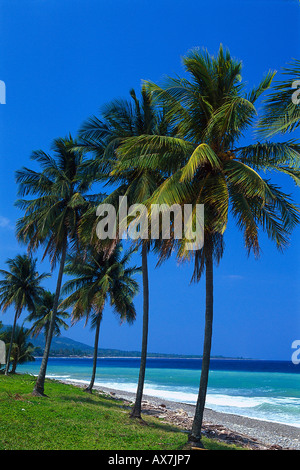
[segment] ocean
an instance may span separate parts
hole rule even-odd
[[[209,378],[206,407],[218,411],[300,427],[300,366],[287,361],[239,360],[212,359]],[[201,359],[169,358],[148,358],[147,364],[144,394],[169,400],[191,404],[196,404],[201,368]],[[136,358],[98,358],[97,371],[95,385],[131,392],[136,392],[140,360]],[[48,362],[47,377],[71,382],[75,381],[85,384],[89,384],[92,367],[92,358],[55,358],[51,357]],[[41,364],[41,358],[37,358],[35,362],[19,365],[16,371],[37,375]]]

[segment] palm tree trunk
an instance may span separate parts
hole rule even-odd
[[[8,375],[10,363],[10,358],[12,347],[14,336],[16,325],[17,318],[20,316],[20,313],[18,309],[17,309],[15,314],[13,326],[11,336],[9,347],[7,355],[6,366],[5,371],[5,375]]]
[[[189,442],[198,447],[203,447],[201,440],[201,433],[204,409],[206,398],[209,372],[212,336],[213,316],[213,269],[212,248],[210,248],[206,256],[206,300],[205,323],[203,354],[199,391],[193,423],[191,433],[189,436]]]
[[[18,362],[18,356],[17,354],[13,361],[12,366],[11,374],[15,374]]]
[[[49,329],[46,342],[42,361],[38,377],[33,390],[33,395],[41,396],[45,396],[44,391],[44,385],[51,343],[52,340],[59,300],[61,289],[63,273],[65,264],[67,249],[67,235],[63,243],[60,264],[58,276],[57,281],[56,291],[53,306],[53,310]]]
[[[141,358],[139,376],[138,384],[135,403],[131,413],[131,417],[136,418],[141,418],[141,407],[143,392],[145,376],[147,353],[148,332],[149,312],[149,292],[148,271],[147,248],[147,244],[145,241],[142,246],[142,268],[143,290],[143,322],[142,345]]]
[[[91,393],[94,385],[95,377],[96,373],[97,361],[98,348],[99,338],[100,326],[102,318],[102,311],[98,313],[96,326],[95,337],[94,345],[93,360],[93,367],[91,379],[89,386],[85,389],[86,392]]]

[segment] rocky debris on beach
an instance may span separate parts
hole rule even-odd
[[[272,445],[268,446],[260,442],[256,439],[245,435],[234,432],[221,425],[212,424],[204,421],[203,426],[203,435],[207,437],[219,440],[231,445],[242,447],[253,450],[288,450],[288,448],[284,448],[278,445]],[[144,400],[142,403],[142,412],[145,414],[151,415],[159,419],[162,419],[166,422],[182,428],[184,431],[189,432],[192,426],[193,418],[189,413],[182,409],[168,409],[166,405],[164,404],[157,405],[149,401]]]

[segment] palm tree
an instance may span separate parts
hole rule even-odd
[[[5,373],[7,376],[9,369],[11,352],[15,333],[16,323],[24,308],[34,313],[37,299],[43,294],[43,289],[40,285],[43,280],[50,276],[45,273],[39,275],[37,271],[37,259],[33,259],[31,256],[18,254],[14,259],[8,259],[6,263],[9,269],[8,271],[4,270],[0,270],[0,274],[4,277],[0,282],[0,307],[4,313],[10,306],[15,305],[15,312],[14,319],[8,351]]]
[[[32,159],[41,166],[41,171],[37,171],[26,168],[19,170],[16,174],[16,179],[19,186],[19,196],[35,195],[35,199],[30,200],[20,199],[16,202],[17,207],[25,211],[25,215],[17,221],[17,236],[20,241],[27,243],[30,251],[42,246],[44,247],[43,259],[49,255],[52,269],[56,267],[56,262],[59,261],[59,267],[51,321],[40,369],[34,389],[33,394],[44,395],[44,384],[49,354],[56,318],[64,268],[68,247],[73,244],[78,244],[78,236],[77,231],[80,218],[84,212],[90,208],[95,202],[96,198],[87,194],[90,186],[83,173],[82,168],[84,160],[84,154],[82,150],[75,150],[76,142],[70,136],[65,139],[61,138],[54,140],[52,147],[53,157],[41,150],[33,152]]]
[[[109,299],[114,312],[120,317],[121,321],[125,321],[132,323],[135,319],[136,314],[133,300],[138,291],[138,285],[133,276],[141,270],[138,268],[128,266],[133,251],[128,251],[122,257],[122,247],[119,243],[108,257],[105,252],[97,251],[91,247],[86,251],[68,257],[65,269],[65,273],[76,277],[66,282],[63,288],[64,293],[70,294],[61,304],[64,308],[72,306],[72,314],[75,321],[86,315],[87,322],[92,313],[92,327],[95,328],[95,336],[92,377],[89,385],[86,390],[91,393],[95,380],[97,360],[100,326],[105,305]]]
[[[128,206],[147,200],[159,186],[163,180],[163,175],[155,168],[136,168],[134,164],[126,167],[124,162],[120,165],[118,152],[123,144],[134,137],[144,135],[168,135],[172,130],[162,109],[154,105],[151,95],[143,85],[141,92],[141,98],[138,99],[134,90],[129,91],[133,101],[121,100],[115,100],[103,107],[100,120],[94,116],[85,122],[80,131],[80,135],[84,148],[93,153],[95,158],[89,162],[89,170],[93,178],[112,186],[114,190],[103,202],[113,204],[119,211],[119,197],[127,196]],[[148,255],[150,248],[149,240],[143,239],[141,244],[143,291],[143,326],[140,370],[135,402],[130,416],[141,418],[141,406],[145,376],[147,350],[149,315],[149,291],[148,268]],[[88,227],[87,233],[91,232]]]
[[[45,341],[47,341],[47,338],[50,327],[53,310],[53,307],[55,298],[55,294],[47,290],[45,290],[42,295],[37,304],[35,312],[32,313],[24,320],[30,322],[34,321],[33,326],[29,329],[29,333],[34,337],[39,335],[42,330],[44,331]],[[68,312],[63,310],[58,310],[56,314],[55,324],[54,325],[53,336],[60,336],[61,332],[61,328],[68,329],[69,327],[67,323],[63,320],[70,318]],[[59,305],[62,301],[62,299],[59,299]]]
[[[21,326],[16,325],[14,335],[14,341],[11,349],[12,365],[12,369],[10,373],[15,374],[18,363],[19,364],[36,361],[33,355],[35,349],[34,345],[28,341],[29,330]],[[10,336],[11,338],[11,332],[12,328],[5,331],[5,333],[1,334],[1,338],[6,342]]]
[[[165,107],[167,117],[177,130],[177,136],[163,137],[144,135],[127,142],[124,152],[128,167],[133,160],[136,167],[161,163],[163,173],[169,165],[170,175],[153,194],[148,203],[165,204],[194,204],[204,204],[204,246],[192,253],[186,250],[185,239],[181,241],[170,241],[162,255],[166,257],[177,244],[179,257],[194,258],[193,281],[199,281],[205,270],[206,285],[205,327],[200,385],[192,429],[189,439],[195,445],[201,446],[201,432],[209,373],[213,318],[213,264],[220,261],[224,249],[223,240],[229,214],[233,215],[239,229],[243,231],[246,250],[256,256],[260,255],[259,226],[263,229],[280,251],[287,246],[291,231],[299,221],[299,211],[290,198],[276,186],[259,174],[259,170],[266,172],[276,171],[289,175],[299,184],[300,173],[299,168],[300,144],[291,141],[282,143],[260,142],[250,145],[240,144],[247,130],[253,126],[256,116],[255,102],[271,84],[275,73],[269,72],[258,86],[246,93],[241,77],[242,63],[231,58],[229,51],[224,51],[222,45],[216,58],[205,51],[192,50],[182,61],[189,78],[167,78],[162,87],[148,81],[147,86],[161,105]]]

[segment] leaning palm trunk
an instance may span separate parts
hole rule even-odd
[[[91,393],[94,385],[96,373],[97,362],[98,348],[99,338],[100,326],[102,318],[102,311],[98,314],[97,318],[94,347],[93,360],[93,367],[91,379],[89,386],[85,389],[86,392]]]
[[[11,372],[11,374],[15,374],[19,359],[19,352],[16,352],[15,356],[13,360]]]
[[[212,336],[213,314],[213,268],[212,249],[209,250],[206,256],[206,300],[205,323],[204,341],[201,374],[199,390],[195,413],[194,419],[190,436],[188,441],[199,447],[202,447],[201,440],[201,433],[203,418],[207,389],[209,372]]]
[[[149,296],[148,273],[147,248],[147,244],[145,241],[142,245],[142,267],[143,289],[143,322],[142,345],[141,358],[139,376],[138,384],[135,403],[133,409],[131,413],[131,417],[136,418],[141,418],[141,407],[143,392],[145,376],[147,353],[148,332],[149,312]]]
[[[46,342],[42,361],[38,377],[33,390],[33,395],[44,396],[44,387],[46,372],[50,350],[55,324],[56,317],[61,289],[63,273],[65,264],[67,249],[67,237],[65,237],[62,248],[60,264],[58,276],[57,281],[56,291],[53,306],[53,310]]]
[[[15,331],[17,318],[20,316],[20,312],[17,310],[15,314],[13,326],[11,336],[8,352],[7,357],[7,359],[5,371],[5,375],[8,375],[10,363],[10,358],[12,347]]]

